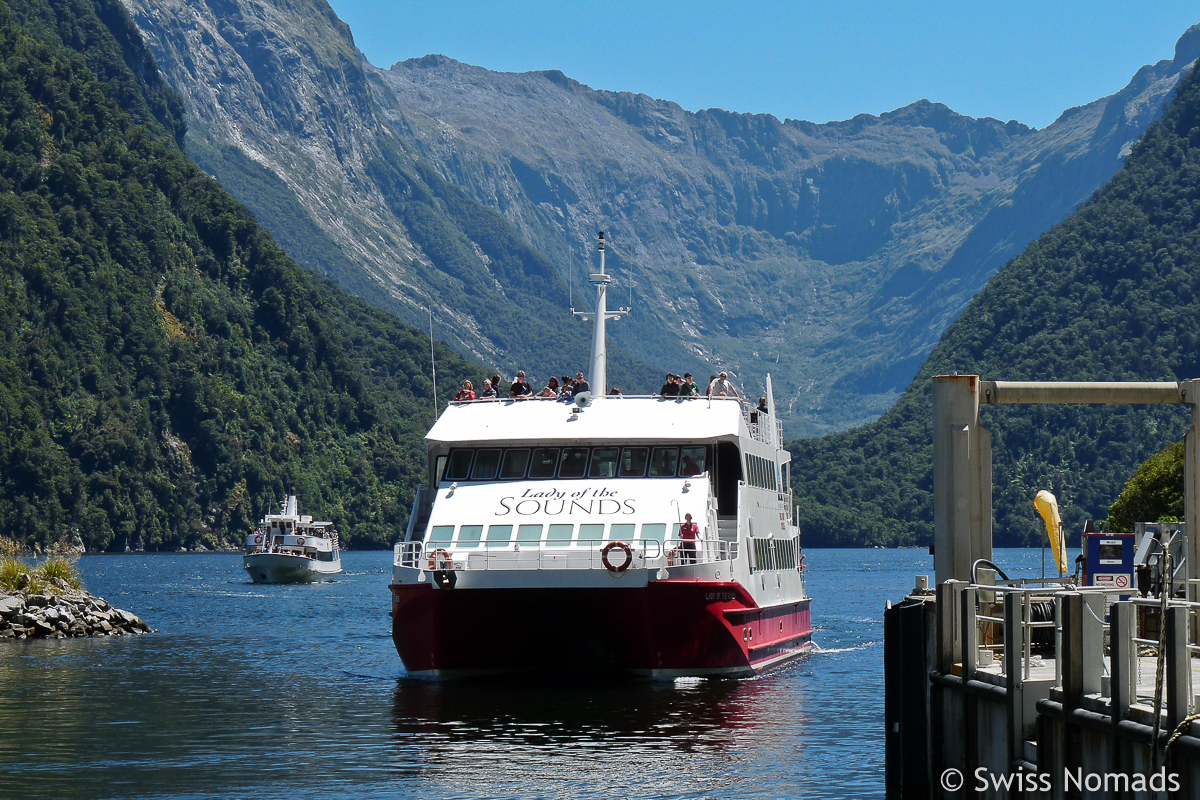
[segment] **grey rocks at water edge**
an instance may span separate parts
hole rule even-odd
[[[112,607],[103,599],[82,591],[71,591],[66,593],[49,595],[20,593],[10,594],[0,592],[0,640],[133,635],[151,632],[150,627],[132,613]]]

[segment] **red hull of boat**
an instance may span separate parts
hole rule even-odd
[[[738,582],[658,581],[639,588],[435,589],[429,584],[393,584],[393,639],[402,662],[410,674],[446,677],[521,672],[543,672],[557,674],[634,674],[657,677],[720,675],[745,676],[798,655],[811,645],[810,600],[759,608]]]

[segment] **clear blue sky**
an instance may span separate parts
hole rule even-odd
[[[359,48],[379,67],[433,52],[498,71],[558,70],[594,88],[638,92],[674,101],[690,110],[713,107],[821,122],[894,109],[923,98],[945,104],[961,114],[1017,120],[1039,128],[1051,123],[1063,110],[1118,91],[1142,65],[1173,57],[1175,40],[1192,24],[1200,23],[1200,6],[1175,0],[1108,2],[984,2],[933,0],[926,2],[732,2],[568,2],[500,0],[469,2],[461,0],[331,0],[334,10],[350,25]]]

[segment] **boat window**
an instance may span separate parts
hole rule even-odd
[[[453,539],[454,525],[442,525],[433,527],[428,538],[429,542],[449,542]]]
[[[532,457],[529,469],[529,478],[554,478],[559,452],[557,448],[537,448],[532,451]]]
[[[648,474],[652,477],[669,477],[675,475],[678,456],[678,449],[673,447],[654,447]]]
[[[512,525],[491,525],[488,529],[486,541],[488,547],[502,547],[507,545],[511,539],[512,531]]]
[[[619,477],[644,477],[648,458],[648,448],[642,447],[623,448],[619,468]]]
[[[457,481],[468,479],[474,451],[467,449],[459,449],[451,452],[448,467],[445,473],[445,480]]]
[[[611,478],[616,476],[619,448],[594,448],[592,457],[590,477],[597,478]]]
[[[559,476],[563,478],[579,478],[584,477],[586,472],[589,452],[588,448],[564,448],[559,472]]]
[[[706,471],[707,466],[706,461],[706,454],[707,448],[702,446],[695,446],[691,447],[684,447],[681,451],[681,462],[680,475],[685,476],[693,476],[701,474]]]
[[[664,538],[666,530],[666,523],[647,523],[642,525],[641,532],[641,539],[653,539],[662,542]]]
[[[436,485],[441,482],[446,468],[448,458],[445,456],[438,456],[435,463],[435,479],[434,484]]]
[[[483,525],[464,525],[459,528],[458,543],[460,547],[469,548],[478,547],[482,536],[483,529]]]
[[[523,524],[518,526],[517,536],[516,539],[518,543],[536,543],[540,542],[543,528],[542,524]]]
[[[494,480],[496,477],[502,451],[498,449],[482,449],[477,452],[475,462],[471,474],[471,480]]]
[[[547,536],[547,543],[556,543],[560,544],[569,543],[572,538],[574,525],[570,524],[551,524],[549,528]]]
[[[636,524],[617,523],[610,526],[609,540],[632,541],[635,537]]]
[[[500,474],[501,479],[518,479],[525,477],[526,467],[529,461],[530,451],[527,449],[510,449],[505,451]]]
[[[597,543],[603,541],[605,524],[581,524],[579,534],[579,543],[593,546]]]

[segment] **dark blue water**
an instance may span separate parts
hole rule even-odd
[[[932,574],[932,558],[922,550],[807,550],[808,584],[818,651],[778,671],[751,680],[601,685],[508,683],[436,684],[405,679],[390,638],[389,600],[390,552],[344,553],[345,574],[336,583],[305,586],[251,585],[236,555],[85,556],[79,563],[88,589],[143,617],[158,632],[137,638],[0,643],[0,798],[190,798],[197,797],[630,798],[866,798],[883,796],[882,612],[886,600],[898,600],[912,587],[915,574]],[[1039,551],[1001,551],[996,560],[1011,574],[1038,571]]]

